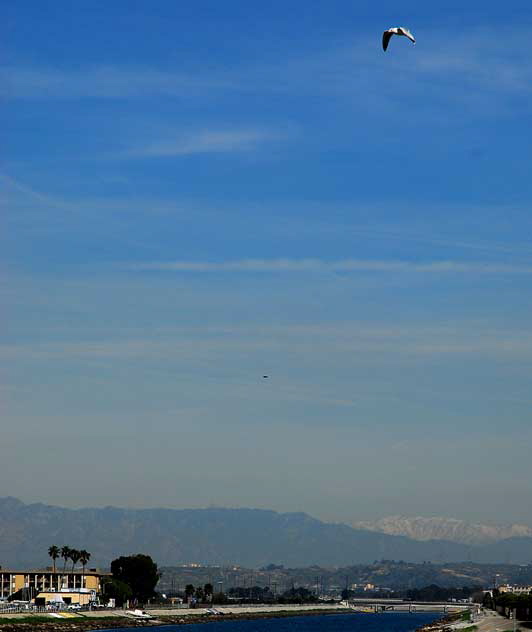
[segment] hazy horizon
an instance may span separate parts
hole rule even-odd
[[[199,1],[195,3],[96,1],[42,3],[27,0],[3,8],[2,91],[5,128],[0,177],[0,286],[3,298],[0,320],[0,495],[65,506],[237,506],[304,512],[327,521],[349,522],[393,515],[447,516],[476,522],[532,524],[532,394],[532,186],[530,152],[532,57],[527,38],[532,22],[529,2],[474,1],[450,9],[447,3],[333,0],[260,3]],[[394,37],[386,54],[381,49],[382,30],[396,24],[412,29],[418,44]]]

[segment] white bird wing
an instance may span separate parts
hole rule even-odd
[[[407,28],[403,27],[401,27],[402,32],[404,36],[405,36],[411,41],[412,41],[415,45],[416,41],[413,35]]]
[[[383,32],[382,42],[383,50],[386,51],[390,40],[393,34],[390,30],[387,30]]]

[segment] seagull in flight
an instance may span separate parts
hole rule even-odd
[[[416,42],[414,37],[408,29],[404,27],[395,27],[391,28],[383,32],[382,42],[383,50],[386,51],[390,40],[393,35],[404,36],[406,37],[415,44]]]

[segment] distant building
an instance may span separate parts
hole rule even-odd
[[[4,569],[0,567],[0,599],[5,600],[15,595],[25,601],[32,601],[40,605],[45,605],[51,602],[69,604],[75,604],[86,605],[90,602],[96,600],[102,591],[102,578],[111,574],[94,568],[81,571],[24,570],[18,570]]]
[[[532,586],[518,585],[514,585],[506,584],[498,587],[499,593],[510,593],[519,595],[524,594],[526,595],[532,593]]]
[[[355,592],[359,592],[363,591],[365,592],[379,590],[373,583],[355,583],[351,584],[350,589]]]

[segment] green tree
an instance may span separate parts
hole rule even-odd
[[[57,546],[53,545],[55,546],[50,546],[48,550],[48,554],[51,558],[53,562],[53,571],[55,574],[56,570],[56,560],[59,558],[60,554],[60,550]]]
[[[122,606],[127,601],[132,598],[133,592],[130,586],[124,582],[113,578],[104,578],[102,585],[102,592],[106,600],[114,599],[117,606]]]
[[[160,577],[157,566],[150,556],[141,554],[137,554],[130,556],[122,556],[112,561],[111,566],[111,571],[114,578],[125,583],[131,587],[133,598],[143,602],[153,597],[155,593],[155,587]]]
[[[195,591],[195,596],[198,602],[200,602],[200,603],[204,601],[204,593],[202,588],[198,586]]]
[[[284,593],[283,594],[280,601],[286,603],[311,603],[317,601],[317,597],[309,590],[303,587],[296,588],[292,587],[292,588]]]
[[[213,594],[213,585],[210,583],[206,583],[204,586],[203,591],[205,598],[207,601],[212,600]]]
[[[70,553],[71,549],[67,546],[63,546],[60,551],[60,555],[64,560],[64,564],[63,573],[66,569],[66,565],[69,558],[70,560]]]

